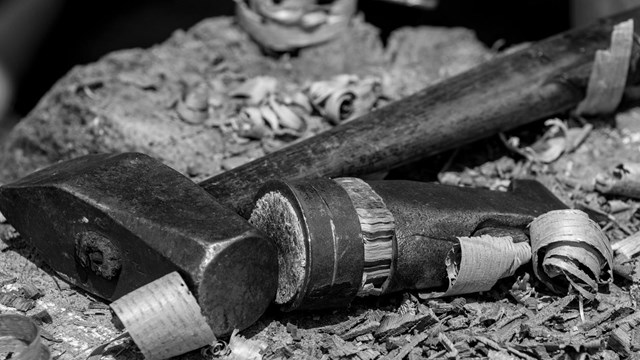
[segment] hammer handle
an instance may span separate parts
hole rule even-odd
[[[499,56],[473,69],[445,80],[376,111],[226,172],[203,181],[200,185],[217,199],[246,217],[250,209],[252,198],[262,184],[269,180],[278,179],[294,180],[312,176],[333,177],[364,174],[384,170],[472,142],[573,108],[583,99],[595,52],[609,47],[612,27],[620,21],[640,18],[640,7],[606,19],[589,27],[566,32],[541,41],[510,55]],[[635,64],[631,64],[629,77],[634,77]],[[632,59],[637,59],[638,48],[634,47]]]

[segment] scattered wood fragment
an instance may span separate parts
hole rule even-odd
[[[627,357],[631,354],[631,333],[627,332],[621,328],[617,328],[612,331],[607,342],[607,346],[619,354],[620,356]]]
[[[429,310],[429,312],[425,314],[417,314],[415,315],[408,313],[400,315],[398,314],[389,314],[384,316],[380,322],[380,326],[373,335],[380,341],[384,341],[390,337],[410,332],[414,330],[421,331],[434,324],[440,321],[434,313]]]
[[[0,292],[0,304],[5,306],[14,308],[19,311],[26,312],[34,308],[36,304],[35,300],[26,298],[17,293],[12,291],[13,292]]]
[[[623,196],[636,199],[640,199],[640,164],[636,163],[627,163],[623,164],[619,164],[608,173],[597,175],[595,181],[595,189],[599,192],[606,195],[614,195]]]
[[[47,310],[42,310],[29,316],[37,323],[40,324],[51,324],[53,321],[53,319]]]

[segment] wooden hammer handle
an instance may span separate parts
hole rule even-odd
[[[252,199],[260,185],[271,179],[298,179],[311,176],[332,177],[363,174],[384,170],[472,142],[573,108],[583,99],[595,52],[609,47],[612,28],[618,22],[632,18],[640,20],[640,7],[611,17],[589,27],[560,34],[536,43],[513,54],[497,57],[475,68],[429,87],[417,93],[354,120],[204,181],[200,185],[217,199],[247,217]],[[631,59],[638,59],[638,48],[634,47]],[[631,64],[629,77],[634,77],[635,64]]]

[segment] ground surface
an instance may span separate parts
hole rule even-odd
[[[305,92],[309,83],[330,79],[339,74],[358,75],[356,82],[364,87],[357,111],[368,111],[495,56],[466,31],[423,28],[401,30],[392,35],[386,47],[381,44],[375,29],[357,20],[352,30],[333,43],[300,52],[297,56],[267,57],[227,18],[207,20],[186,32],[178,32],[165,43],[150,49],[129,50],[111,54],[95,64],[75,68],[55,86],[7,138],[0,159],[0,182],[5,183],[54,162],[96,152],[144,151],[196,180],[214,175],[332,126],[318,109],[295,109],[304,128],[283,119],[258,125],[243,114],[252,96],[238,95],[238,87],[259,75],[269,75],[278,80],[273,96],[283,104],[294,107],[287,99]],[[434,358],[438,357],[543,358],[590,353],[596,358],[613,359],[630,354],[637,344],[636,285],[618,278],[609,293],[584,306],[584,322],[576,298],[551,295],[524,268],[516,276],[503,280],[490,292],[437,302],[420,300],[418,294],[410,293],[357,300],[350,309],[283,314],[272,308],[243,335],[266,344],[265,358]],[[451,184],[502,189],[514,178],[533,177],[540,180],[569,205],[599,214],[609,239],[614,242],[635,233],[640,225],[635,200],[596,193],[592,179],[598,174],[609,174],[615,165],[640,163],[640,115],[632,109],[611,119],[599,120],[578,147],[545,165],[508,150],[497,136],[392,172],[388,176],[438,180]],[[0,280],[2,295],[0,313],[17,311],[29,315],[48,313],[51,319],[41,317],[44,339],[56,359],[85,358],[90,349],[119,334],[107,305],[64,282],[48,268],[28,244],[4,223],[0,245]],[[120,359],[143,358],[129,339],[109,347],[105,356]],[[507,134],[531,143],[546,131],[540,123]],[[33,301],[27,301],[30,284],[39,290]],[[614,332],[616,327],[627,329],[628,338]],[[574,128],[583,124],[573,120],[567,123]],[[183,358],[201,358],[199,351]],[[372,78],[378,86],[366,88]]]

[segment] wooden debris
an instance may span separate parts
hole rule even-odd
[[[448,352],[444,355],[449,358],[454,358],[458,355],[458,351],[454,344],[444,333],[440,332],[439,334],[438,332],[438,339],[440,343],[447,351]]]
[[[368,320],[363,323],[355,327],[344,334],[340,335],[342,339],[347,340],[351,340],[355,338],[362,336],[360,335],[370,334],[374,332],[380,328],[380,322],[372,320]]]
[[[234,330],[229,341],[228,346],[230,353],[227,357],[228,360],[261,360],[262,358],[261,352],[267,348],[267,344],[261,341],[251,339],[247,339],[241,335],[238,334],[238,330]]]
[[[36,287],[32,284],[22,284],[20,287],[20,292],[23,297],[27,299],[35,300],[43,296],[44,294]]]
[[[350,342],[345,341],[336,335],[330,335],[325,341],[324,347],[328,352],[331,358],[337,358],[350,357],[358,354],[361,350],[365,350],[360,347]]]
[[[408,313],[403,315],[393,314],[385,315],[380,322],[380,326],[374,334],[379,341],[385,341],[387,338],[410,332],[414,330],[421,331],[425,329],[429,326],[439,322],[438,317],[432,312],[428,312],[430,313],[413,315]]]
[[[428,332],[424,332],[414,336],[409,343],[405,344],[391,359],[396,360],[401,360],[405,358],[409,353],[421,343],[432,335]]]
[[[568,153],[576,149],[586,138],[593,128],[592,124],[587,124],[581,127],[573,128],[569,128],[566,123],[558,119],[550,119],[544,122],[549,128],[542,137],[530,146],[521,147],[520,143],[520,139],[516,137],[506,138],[504,134],[500,133],[500,138],[507,148],[521,155],[531,161],[543,163],[551,163],[559,159],[564,153]]]
[[[382,317],[382,313],[375,310],[364,312],[357,317],[353,317],[345,321],[343,321],[334,325],[327,326],[319,329],[319,331],[330,334],[342,335],[345,334],[357,326],[369,320],[379,321]]]
[[[530,228],[534,274],[550,289],[559,294],[566,294],[570,286],[588,300],[593,300],[598,292],[607,287],[613,281],[613,253],[608,239],[599,226],[583,212],[578,210],[553,210],[538,217],[530,224]]]
[[[617,256],[621,255],[628,259],[631,259],[640,252],[640,232],[636,232],[622,240],[612,243],[612,249],[615,255]]]
[[[615,25],[611,38],[611,47],[607,50],[598,50],[595,56],[595,60],[589,80],[586,98],[577,106],[576,113],[580,115],[597,115],[610,114],[614,112],[620,103],[627,83],[627,78],[631,59],[632,49],[634,45],[634,21],[631,19]]]
[[[293,324],[289,323],[287,323],[286,327],[287,331],[291,336],[294,342],[295,341],[300,341],[302,338],[300,332],[298,331],[298,327]]]
[[[609,320],[614,314],[620,310],[620,306],[615,308],[609,309],[585,322],[578,325],[578,328],[584,331],[587,331]]]
[[[16,277],[0,271],[0,288],[4,287],[6,285],[14,283],[16,281]]]
[[[596,176],[595,188],[599,192],[606,195],[618,195],[636,199],[640,199],[640,164],[636,163],[627,163],[623,164],[619,164],[608,173],[606,174],[600,174]]]
[[[0,304],[10,307],[14,308],[19,311],[25,312],[30,310],[34,308],[36,304],[34,300],[26,298],[14,292],[0,292]]]
[[[51,316],[47,310],[42,310],[30,316],[36,323],[41,324],[45,323],[46,324],[50,324],[54,321],[53,320]]]

